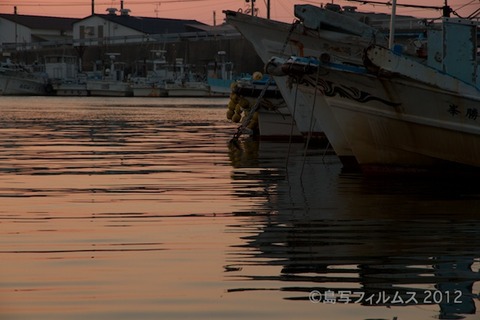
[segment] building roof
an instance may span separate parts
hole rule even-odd
[[[138,31],[147,34],[170,33],[180,33],[198,31],[200,26],[206,25],[196,20],[187,20],[163,18],[139,17],[127,15],[103,14],[96,14],[94,15],[110,21]],[[84,19],[90,18],[88,17]]]
[[[207,25],[196,20],[189,20],[162,18],[138,17],[127,15],[103,14],[94,14],[94,15],[113,22],[146,34],[169,33],[179,33],[196,31]],[[73,24],[80,21],[90,18],[91,16],[82,19],[57,17],[11,14],[0,14],[0,17],[27,27],[31,29],[64,30],[73,30]]]
[[[59,30],[73,30],[73,24],[81,19],[71,18],[54,17],[44,16],[23,15],[7,14],[0,14],[0,18],[3,18],[27,27],[31,29],[36,29]]]

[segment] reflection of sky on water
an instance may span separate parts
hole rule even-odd
[[[462,295],[480,292],[478,281],[477,218],[478,188],[473,184],[423,181],[419,179],[390,180],[370,179],[342,172],[336,157],[319,149],[309,150],[301,180],[299,176],[303,162],[303,145],[286,143],[242,142],[242,150],[227,150],[227,143],[236,127],[225,121],[225,101],[221,107],[185,102],[181,106],[168,99],[121,99],[37,97],[2,97],[0,119],[0,259],[0,319],[7,319],[201,319],[340,319],[345,320],[372,319],[425,320],[443,314],[467,317],[478,300],[472,299],[455,312],[456,305],[422,305],[400,308],[377,306],[312,304],[307,300],[312,290],[358,290],[375,293],[379,290],[462,290]]]
[[[243,269],[230,278],[247,281],[249,287],[235,287],[234,283],[230,292],[240,292],[244,290],[264,290],[272,286],[284,293],[284,299],[307,301],[313,289],[321,293],[333,291],[338,299],[342,293],[366,294],[360,303],[364,306],[389,306],[402,305],[406,308],[417,308],[421,305],[438,305],[437,317],[441,319],[459,319],[476,314],[479,293],[480,267],[480,220],[476,217],[480,203],[480,187],[463,179],[404,177],[366,177],[356,174],[342,173],[341,166],[333,156],[324,156],[320,150],[310,150],[307,157],[303,156],[303,146],[294,145],[290,152],[287,172],[285,164],[285,145],[273,143],[243,141],[244,161],[236,162],[234,179],[259,180],[266,193],[257,196],[266,197],[264,212],[270,213],[254,220],[244,219],[245,225],[230,226],[236,230],[249,231],[249,236],[241,238],[241,244],[231,248],[229,263]],[[271,266],[281,266],[279,274],[266,274],[260,270]],[[241,150],[237,150],[237,159],[241,159]],[[258,154],[258,158],[254,160],[248,156]]]

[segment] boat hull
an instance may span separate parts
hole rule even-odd
[[[302,133],[296,128],[294,121],[287,108],[283,107],[276,110],[270,110],[262,108],[258,110],[259,135],[261,140],[283,140],[290,139],[299,140],[303,139]]]
[[[176,83],[172,84],[165,84],[165,88],[169,97],[206,97],[210,96],[210,92],[209,88],[206,84],[200,83],[199,84],[193,83],[178,84]]]
[[[303,136],[295,124],[295,122],[286,105],[285,101],[278,90],[277,86],[268,91],[261,100],[262,101],[256,102],[260,93],[257,88],[241,88],[237,86],[234,91],[234,92],[247,100],[251,106],[252,106],[259,102],[258,115],[258,134],[260,139],[265,140],[288,140],[292,139],[297,140],[303,140]]]
[[[86,84],[71,84],[63,83],[61,84],[54,84],[53,87],[54,94],[58,96],[88,96],[89,94]]]
[[[167,90],[163,88],[148,86],[150,87],[144,86],[146,87],[133,87],[133,96],[138,97],[166,97],[168,94]]]
[[[0,95],[24,96],[31,95],[46,95],[46,87],[43,81],[38,80],[34,79],[30,79],[21,77],[10,76],[0,75]]]
[[[480,103],[480,96],[466,95],[434,87],[421,82],[393,75],[389,77],[378,77],[363,71],[351,72],[334,68],[326,68],[327,73],[317,82],[317,89],[323,92],[326,100],[353,150],[358,161],[365,171],[423,171],[440,170],[457,165],[480,167],[480,118],[478,114]],[[315,79],[309,75],[310,83],[315,83]]]
[[[342,163],[350,165],[355,162],[353,153],[348,143],[339,127],[335,125],[335,119],[330,112],[323,110],[329,106],[322,103],[322,98],[314,102],[314,96],[304,91],[297,90],[295,86],[292,86],[287,77],[278,76],[274,76],[274,80],[283,96],[299,130],[305,135],[312,133],[320,136],[325,135],[332,146],[336,154],[342,159],[348,160]],[[233,25],[251,42],[260,58],[267,64],[273,56],[308,55],[319,56],[320,50],[313,48],[305,47],[310,42],[308,37],[296,31],[290,33],[290,29],[292,25],[285,23],[258,18],[234,12],[227,12],[227,22]]]
[[[121,82],[99,81],[88,81],[87,84],[87,89],[91,96],[105,96],[122,97],[126,97],[133,96],[133,92],[129,84]]]
[[[208,78],[207,81],[208,85],[210,88],[210,92],[212,96],[222,96],[227,97],[229,96],[231,91],[231,87],[235,80],[231,80],[212,78]]]

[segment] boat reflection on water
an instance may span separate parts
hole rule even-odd
[[[477,317],[480,287],[480,240],[478,212],[480,205],[480,187],[473,182],[443,178],[432,179],[398,178],[366,178],[359,174],[343,173],[341,163],[332,155],[325,155],[323,150],[310,150],[304,158],[303,145],[242,141],[231,153],[234,180],[250,181],[263,191],[248,196],[265,197],[265,206],[254,213],[236,213],[246,215],[241,224],[230,226],[233,232],[249,235],[241,237],[239,244],[230,248],[228,264],[235,272],[227,273],[227,280],[234,284],[228,291],[232,294],[247,291],[275,290],[283,293],[283,299],[307,302],[336,302],[337,306],[347,303],[362,308],[371,306],[417,310],[419,306],[433,308],[430,317],[442,319],[473,319]],[[359,319],[358,315],[347,319]],[[365,312],[374,312],[371,308]]]

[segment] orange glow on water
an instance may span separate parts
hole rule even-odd
[[[341,164],[336,156],[314,148],[304,158],[304,145],[242,139],[234,150],[227,143],[237,127],[225,121],[226,101],[212,100],[205,105],[191,105],[191,101],[177,100],[177,106],[169,100],[36,97],[1,97],[0,105],[0,319],[42,320],[87,319],[315,319],[403,319],[420,320],[457,315],[469,320],[477,319],[480,263],[478,210],[480,203],[478,183],[444,184],[444,180],[369,180],[358,174],[341,172]],[[380,290],[414,290],[419,294],[427,290],[462,290],[462,304],[423,303],[418,305],[346,304],[311,303],[308,295],[315,290],[357,290],[371,293]],[[289,167],[284,168],[287,149],[289,153]],[[299,175],[303,162],[305,171],[303,177]]]

